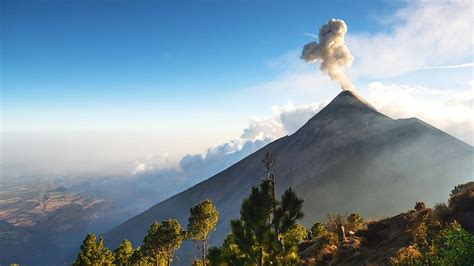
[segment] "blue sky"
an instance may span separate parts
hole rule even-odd
[[[216,111],[216,102],[223,101],[233,92],[271,79],[278,74],[279,69],[268,67],[268,61],[302,45],[310,39],[304,33],[317,31],[318,25],[333,17],[343,18],[350,26],[351,32],[370,32],[376,29],[378,17],[390,12],[397,5],[386,2],[368,1],[356,5],[341,1],[307,1],[296,4],[290,1],[278,1],[274,4],[267,1],[223,3],[214,1],[3,1],[3,76],[2,89],[7,130],[59,130],[62,126],[47,120],[55,118],[47,116],[38,117],[38,113],[50,113],[59,121],[77,117],[83,120],[100,120],[100,113],[132,109],[139,113],[150,112],[159,115],[163,109],[181,112],[190,112],[195,109],[210,115]],[[88,123],[78,128],[84,130],[95,130],[98,123]],[[227,112],[225,106],[217,106],[219,112]],[[42,126],[30,120],[44,120]],[[22,123],[10,122],[20,116]],[[252,110],[261,111],[258,106],[249,106]],[[64,118],[58,112],[69,115]],[[64,129],[68,129],[69,123],[65,123]],[[108,125],[114,130],[118,126]],[[263,109],[275,103],[268,103]]]
[[[338,85],[318,71],[318,66],[305,64],[298,58],[303,45],[313,40],[320,26],[332,18],[343,19],[349,27],[345,42],[355,58],[353,66],[346,71],[359,93],[393,118],[417,116],[472,144],[472,79],[473,46],[472,29],[472,4],[468,1],[433,2],[413,1],[129,1],[43,1],[6,0],[1,2],[1,86],[3,143],[5,147],[2,165],[14,165],[29,152],[31,163],[47,169],[55,162],[56,174],[73,171],[70,154],[76,154],[77,170],[93,164],[92,170],[108,169],[118,164],[127,166],[156,154],[166,154],[176,162],[187,153],[205,153],[208,147],[226,144],[230,140],[242,143],[267,137],[274,138],[291,133],[281,118],[288,113],[314,114],[320,103],[326,102],[339,93]],[[441,68],[415,70],[435,66]]]

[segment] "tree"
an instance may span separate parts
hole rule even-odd
[[[296,193],[290,188],[285,191],[282,196],[281,202],[279,205],[277,202],[277,206],[274,212],[274,216],[272,224],[277,234],[283,233],[290,229],[292,226],[296,224],[296,221],[304,217],[304,214],[302,210],[304,200],[298,197]]]
[[[242,252],[238,246],[235,241],[235,236],[231,233],[226,236],[221,247],[214,247],[210,248],[207,258],[209,261],[209,265],[213,266],[234,265],[255,265],[255,262],[246,254]]]
[[[156,264],[155,259],[151,258],[153,257],[147,256],[142,252],[141,247],[138,247],[134,249],[132,255],[131,255],[129,260],[131,265],[138,266],[144,265],[148,266],[149,265]]]
[[[277,263],[283,254],[284,248],[279,238],[283,234],[287,232],[291,227],[295,225],[297,220],[301,219],[305,215],[302,211],[303,200],[299,198],[290,188],[284,192],[280,202],[273,199],[273,184],[271,180],[263,180],[259,187],[253,187],[249,197],[242,202],[240,219],[231,221],[232,233],[235,239],[235,242],[243,254],[247,257],[254,260],[254,264],[263,265],[266,263]]]
[[[290,250],[295,251],[298,240],[292,241],[289,239],[298,239],[303,231],[306,238],[307,234],[306,229],[300,230],[301,226],[296,225],[296,222],[304,216],[303,210],[303,199],[299,198],[291,188],[287,189],[283,194],[279,202],[276,198],[276,178],[272,171],[274,161],[270,153],[267,153],[264,160],[262,161],[266,169],[266,176],[262,178],[259,187],[253,187],[248,197],[243,200],[240,209],[240,218],[231,221],[232,232],[227,237],[223,245],[219,248],[210,248],[208,258],[211,265],[261,265],[273,264],[275,265],[286,264],[285,251]],[[296,231],[286,234],[294,229]]]
[[[155,260],[156,265],[160,265],[160,263],[164,261],[166,265],[170,266],[173,259],[174,253],[181,245],[185,235],[184,231],[178,221],[174,219],[170,219],[162,222],[161,224],[158,222],[153,223],[148,231],[148,233],[143,242],[143,248],[146,255],[151,254]]]
[[[124,239],[119,246],[115,249],[114,254],[115,259],[114,262],[115,265],[128,265],[130,262],[130,258],[132,255],[134,251],[131,242],[125,239]]]
[[[210,249],[209,247],[208,255],[206,259],[209,261],[209,265],[212,266],[214,266],[223,265],[224,261],[223,256],[222,247],[211,247]]]
[[[217,210],[214,206],[211,200],[208,199],[190,209],[190,216],[188,220],[188,238],[192,240],[196,245],[199,251],[201,251],[202,259],[201,263],[205,266],[206,265],[206,261],[207,245],[210,232],[214,231],[217,223],[219,214]]]
[[[360,214],[356,213],[351,213],[347,218],[347,224],[348,230],[355,231],[356,231],[361,228],[362,224],[363,225],[364,221],[363,217]]]
[[[114,261],[114,257],[112,253],[108,248],[104,247],[102,238],[99,239],[99,242],[96,242],[96,236],[93,234],[87,234],[86,238],[84,239],[83,243],[80,248],[80,252],[76,260],[72,265],[112,265],[113,261]]]
[[[151,257],[155,263],[156,265],[160,265],[163,260],[162,255],[160,252],[158,244],[156,240],[159,236],[157,234],[161,224],[160,222],[153,222],[155,223],[151,224],[146,236],[145,237],[143,241],[143,245],[141,250],[139,250],[141,254],[135,254],[133,255],[139,256],[139,255]]]
[[[235,241],[241,251],[253,259],[256,264],[263,265],[265,253],[268,253],[269,241],[273,238],[271,235],[271,225],[269,222],[272,208],[274,204],[271,193],[270,181],[265,181],[261,183],[260,188],[257,187],[253,187],[248,198],[244,199],[242,203],[240,212],[241,216],[240,219],[234,220],[231,221],[232,233],[235,237]]]

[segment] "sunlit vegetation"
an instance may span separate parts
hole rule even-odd
[[[408,246],[401,249],[389,261],[395,265],[474,265],[474,235],[465,230],[452,216],[454,213],[474,210],[474,181],[469,183],[458,185],[452,190],[448,204],[438,204],[433,211],[428,212],[425,216],[422,222],[416,229],[413,243]],[[415,205],[415,210],[422,210]]]

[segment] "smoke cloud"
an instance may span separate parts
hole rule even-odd
[[[353,60],[353,57],[345,44],[344,39],[345,34],[347,31],[347,27],[344,21],[339,19],[331,19],[319,29],[319,44],[317,41],[311,42],[305,45],[302,52],[301,59],[302,59],[309,63],[321,62],[320,69],[322,72],[328,74],[331,79],[338,82],[343,90],[350,90],[354,87],[344,73],[344,69],[352,64]]]

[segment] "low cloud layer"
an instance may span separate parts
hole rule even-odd
[[[173,172],[177,172],[181,173],[181,177],[190,184],[194,184],[215,174],[221,171],[250,154],[261,148],[272,141],[285,135],[292,134],[328,103],[325,102],[299,106],[295,106],[291,101],[286,104],[281,106],[274,106],[272,109],[273,114],[271,118],[265,119],[251,119],[247,128],[245,128],[239,138],[208,148],[206,152],[201,154],[188,154],[181,159],[178,166],[171,168]],[[163,168],[167,168],[166,159],[166,155],[152,156],[144,161],[137,161],[132,172],[136,175],[151,176],[155,174],[163,174]]]

